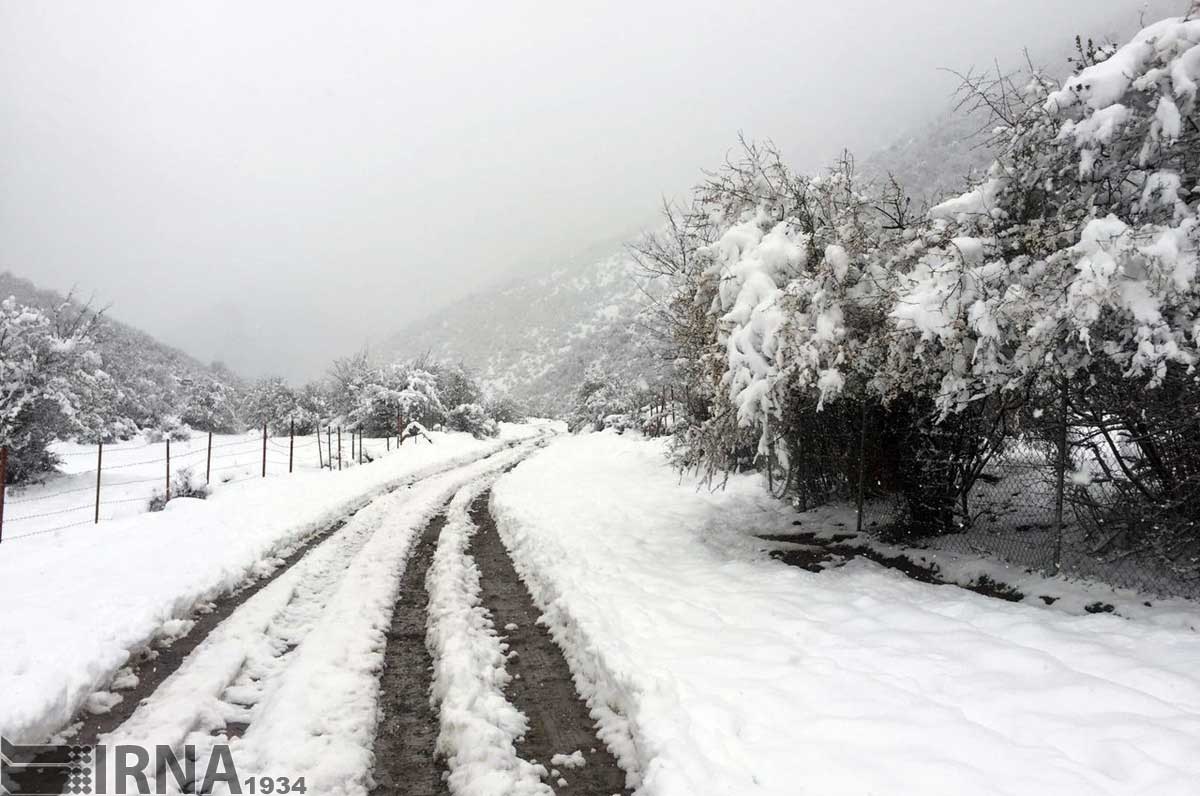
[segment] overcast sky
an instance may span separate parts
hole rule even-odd
[[[728,152],[738,133],[775,140],[798,167],[817,168],[845,145],[866,154],[943,104],[955,81],[937,70],[1015,57],[1026,44],[1036,51],[1137,18],[1142,0],[788,0],[784,2],[322,2],[67,2],[0,0],[0,267],[51,288],[93,292],[120,317],[205,360],[221,359],[248,375],[275,373],[299,380],[320,373],[329,359],[386,337],[406,323],[512,272],[544,267],[651,224],[661,195],[680,195]],[[1150,14],[1186,4],[1154,1]]]

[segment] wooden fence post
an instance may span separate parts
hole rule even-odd
[[[207,447],[206,466],[206,485],[210,483],[211,477],[212,442],[213,436],[213,432],[209,430],[208,435]]]
[[[333,464],[332,429],[330,424],[327,428],[327,460],[329,468],[332,472]]]
[[[337,431],[337,448],[338,470],[342,470],[342,432],[340,424]]]
[[[290,420],[289,443],[289,474],[293,473],[294,449],[294,436],[295,432],[294,427],[295,426],[294,419]]]
[[[168,437],[166,441],[166,469],[164,502],[170,501],[170,474],[171,470],[170,465],[170,438]]]
[[[0,541],[2,541],[5,491],[7,474],[7,468],[8,450],[6,446],[0,446]]]
[[[101,496],[101,484],[102,462],[103,442],[99,441],[98,449],[96,485],[94,520],[94,524],[98,524],[99,520]]]
[[[319,421],[318,423],[315,436],[319,462],[319,470],[324,468],[323,454],[320,443],[319,426]]]

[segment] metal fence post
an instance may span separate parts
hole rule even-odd
[[[170,474],[171,470],[170,465],[170,440],[169,436],[166,440],[166,465],[164,502],[169,501],[170,499]]]
[[[264,420],[262,439],[262,477],[265,478],[267,465],[267,422]]]
[[[337,432],[337,448],[338,470],[342,470],[342,430],[339,425]]]
[[[295,432],[294,425],[295,427],[294,419],[290,420],[289,435],[289,467],[288,471],[290,475],[293,471],[294,453],[294,436]]]
[[[318,454],[319,465],[319,469],[324,469],[324,458],[320,443],[319,422],[318,422],[315,434],[316,446]]]
[[[867,403],[864,395],[862,406],[860,425],[860,436],[858,452],[858,464],[857,507],[856,532],[861,533],[863,525],[863,514],[865,483],[865,444],[867,420]]]
[[[102,459],[103,447],[103,441],[100,441],[98,447],[97,466],[96,487],[94,517],[94,524],[98,524],[100,516],[101,490]]]
[[[1061,393],[1060,415],[1059,420],[1060,424],[1056,468],[1056,501],[1055,512],[1057,533],[1053,557],[1053,574],[1057,574],[1061,571],[1062,561],[1063,539],[1065,531],[1064,522],[1065,485],[1068,448],[1068,436],[1069,390],[1068,381],[1064,377]]]
[[[3,522],[5,493],[7,474],[7,470],[8,450],[6,446],[0,446],[0,542],[2,542],[3,534]]]
[[[206,485],[210,483],[211,477],[212,441],[213,437],[212,431],[208,431],[206,465]]]

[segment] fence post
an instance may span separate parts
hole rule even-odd
[[[94,524],[98,524],[99,520],[101,497],[101,483],[102,463],[103,441],[100,441],[98,447],[96,487],[94,518]]]
[[[165,485],[164,502],[170,501],[170,474],[171,470],[170,465],[170,439],[169,436],[166,440],[166,470]]]
[[[289,474],[293,473],[294,449],[294,419],[290,420],[289,439]]]
[[[863,514],[865,483],[865,443],[867,420],[867,403],[864,395],[862,406],[860,425],[860,435],[858,455],[858,476],[856,532],[861,533],[863,524]]]
[[[328,467],[332,473],[333,463],[332,431],[332,427],[330,424],[327,428],[327,459]]]
[[[212,447],[213,432],[209,430],[208,435],[207,447],[206,466],[206,485],[210,483],[211,477],[211,469]]]
[[[324,469],[323,453],[320,445],[319,422],[318,423],[315,435],[317,452],[318,452],[319,465],[319,469]]]
[[[262,476],[264,479],[266,475],[267,459],[267,424],[265,420],[263,425],[262,446]]]
[[[363,449],[364,443],[364,432],[360,429],[358,433],[358,464],[363,465],[364,453]]]
[[[396,417],[397,423],[398,448],[402,446],[403,442],[403,426],[400,412],[398,409]]]
[[[5,492],[7,473],[8,450],[6,446],[0,446],[0,542],[2,542],[3,530],[3,523]]]
[[[338,470],[342,470],[342,431],[339,425],[337,432],[337,448]]]
[[[1061,393],[1060,415],[1059,420],[1060,424],[1058,446],[1058,456],[1056,464],[1056,506],[1055,510],[1057,535],[1055,544],[1053,560],[1053,574],[1058,574],[1061,570],[1064,527],[1065,478],[1067,460],[1068,434],[1069,392],[1068,380],[1064,377]]]

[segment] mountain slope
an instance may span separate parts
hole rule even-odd
[[[527,277],[465,298],[422,321],[410,325],[386,341],[384,354],[398,356],[415,356],[428,351],[438,358],[459,360],[476,370],[485,383],[497,393],[507,394],[533,414],[560,415],[570,407],[576,387],[591,364],[630,378],[652,380],[658,363],[639,317],[646,303],[634,263],[620,253],[591,262],[564,267],[542,276]]]
[[[137,428],[168,428],[182,420],[195,422],[202,419],[211,427],[218,416],[222,419],[214,424],[217,429],[232,427],[231,410],[225,408],[229,396],[241,388],[241,380],[221,364],[207,365],[140,330],[116,320],[104,313],[96,331],[97,349],[102,359],[102,369],[111,377],[116,391],[114,415],[127,419]],[[51,310],[68,301],[78,310],[84,305],[78,299],[40,288],[28,280],[3,271],[0,275],[0,300],[13,296],[19,303]],[[121,438],[134,428],[127,425],[113,431]]]

